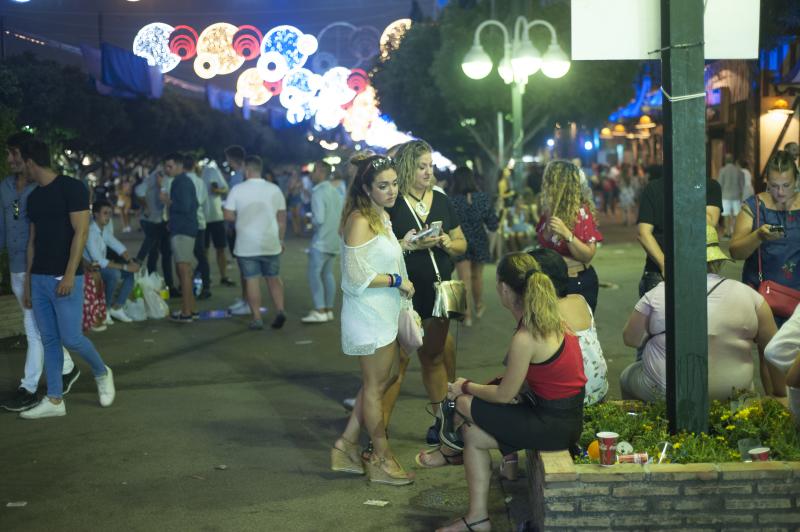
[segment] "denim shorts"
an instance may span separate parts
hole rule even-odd
[[[238,257],[239,266],[242,276],[246,279],[256,277],[278,277],[280,269],[280,255],[267,255],[263,256],[243,257]]]

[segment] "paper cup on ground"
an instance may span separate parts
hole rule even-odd
[[[768,447],[759,447],[748,450],[753,461],[765,461],[769,460],[769,456],[770,448]]]
[[[600,432],[596,434],[599,442],[600,456],[600,466],[611,466],[615,464],[617,460],[616,452],[617,450],[617,443],[619,436],[616,432]]]

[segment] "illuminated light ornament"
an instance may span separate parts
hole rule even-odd
[[[328,101],[337,106],[341,106],[346,104],[353,100],[357,94],[356,91],[349,87],[348,81],[351,71],[344,67],[334,67],[326,72],[322,77],[322,93],[320,97]]]
[[[235,92],[234,99],[235,103],[238,107],[242,108],[244,107],[244,103],[247,98],[241,94],[237,92],[236,94]],[[249,105],[249,100],[248,102],[248,107]]]
[[[291,124],[295,125],[300,123],[312,117],[312,115],[308,106],[301,105],[293,107],[287,109],[287,121]]]
[[[197,76],[203,79],[210,79],[217,75],[220,67],[218,57],[215,55],[207,53],[199,53],[194,60],[194,69]]]
[[[379,40],[380,55],[381,61],[386,61],[390,56],[393,51],[398,49],[403,38],[412,25],[412,20],[408,18],[396,20],[388,25],[384,30]]]
[[[318,42],[315,36],[308,34],[304,34],[299,38],[297,46],[299,51],[303,54],[307,56],[313,55],[318,49]]]
[[[272,93],[265,87],[257,68],[250,68],[241,73],[237,81],[237,93],[245,97],[249,98],[251,106],[259,106],[264,104],[272,97]]]
[[[257,68],[262,78],[266,82],[276,82],[282,80],[289,70],[288,64],[286,58],[278,52],[270,51],[262,54],[257,63]]]
[[[300,68],[291,71],[284,76],[280,98],[281,104],[288,109],[302,105],[309,104],[318,94],[322,86],[322,77],[304,68]]]
[[[358,142],[365,140],[367,133],[372,122],[380,118],[375,91],[373,87],[367,87],[364,91],[356,96],[347,112],[343,121],[343,125],[350,135],[353,141]]]
[[[162,73],[167,73],[177,67],[181,59],[170,51],[169,42],[170,35],[175,29],[171,26],[165,23],[155,22],[147,25],[141,28],[135,37],[133,43],[133,53],[138,56],[145,58],[150,66],[159,66]]]
[[[261,45],[261,50],[262,56],[270,52],[276,52],[284,57],[286,61],[288,69],[300,68],[304,65],[309,55],[301,51],[311,49],[311,45],[310,41],[301,39],[304,35],[300,30],[295,27],[287,25],[282,25],[269,30],[265,35]],[[316,40],[314,37],[314,43],[316,44]],[[314,51],[316,51],[316,46],[314,46]]]
[[[245,60],[244,58],[237,54],[233,47],[233,38],[239,29],[235,26],[227,23],[216,23],[205,28],[198,38],[197,50],[198,58],[202,55],[211,55],[216,56],[218,68],[215,75],[224,75],[232,73],[242,66]]]
[[[246,60],[251,60],[259,57],[262,38],[263,34],[255,27],[251,25],[241,25],[234,35],[232,41],[232,46],[235,52]]]
[[[348,86],[357,93],[359,94],[365,91],[370,84],[368,76],[366,72],[362,69],[353,69],[347,81]]]
[[[341,107],[336,105],[332,102],[323,102],[318,102],[318,107],[314,116],[314,125],[325,130],[330,130],[339,126],[345,117],[345,112]]]
[[[321,52],[314,55],[311,65],[312,65],[312,70],[318,73],[323,73],[337,66],[339,62],[337,58],[333,54],[326,52]]]
[[[353,56],[358,59],[360,64],[375,56],[379,49],[380,35],[376,29],[368,26],[363,26],[356,29],[351,36],[349,44],[349,48]]]
[[[189,26],[184,25],[180,25],[175,27],[174,31],[169,35],[169,48],[171,52],[179,57],[181,61],[187,61],[193,58],[197,53],[197,49],[198,35],[195,29]]]
[[[266,89],[274,96],[276,96],[280,94],[282,90],[282,80],[279,80],[275,82],[268,82],[264,81],[263,84]]]

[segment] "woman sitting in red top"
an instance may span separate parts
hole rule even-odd
[[[519,449],[534,449],[542,451],[566,450],[576,443],[582,431],[582,416],[585,378],[581,351],[577,337],[568,333],[559,313],[558,299],[551,281],[531,256],[525,253],[510,253],[503,258],[497,268],[497,291],[503,304],[511,313],[518,325],[508,350],[505,373],[498,384],[482,385],[460,378],[448,385],[448,399],[442,406],[443,422],[440,436],[442,443],[456,450],[462,450],[470,499],[468,514],[439,531],[490,531],[487,503],[491,474],[490,449],[499,449],[504,456]],[[463,421],[457,430],[456,424]]]
[[[604,238],[597,228],[593,215],[594,210],[591,201],[587,201],[584,195],[581,170],[571,162],[556,159],[547,165],[543,178],[540,206],[541,217],[536,229],[539,244],[543,247],[553,249],[561,255],[567,264],[569,273],[569,281],[568,294],[581,294],[595,313],[599,286],[597,273],[590,264],[596,251],[596,243]]]

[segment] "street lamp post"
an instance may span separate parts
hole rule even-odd
[[[562,78],[570,69],[570,60],[558,43],[556,30],[549,22],[538,19],[530,21],[520,15],[515,21],[512,41],[509,31],[504,24],[494,19],[485,20],[475,30],[473,45],[462,61],[462,69],[466,75],[472,79],[484,79],[493,69],[493,62],[480,43],[480,34],[485,27],[494,26],[500,29],[504,38],[504,55],[497,67],[498,73],[505,83],[512,86],[512,156],[514,160],[514,181],[517,188],[521,187],[522,176],[520,163],[523,155],[523,110],[522,101],[528,78],[540,70],[549,78]],[[535,26],[544,26],[549,30],[551,38],[550,44],[543,55],[532,44],[528,32]]]

